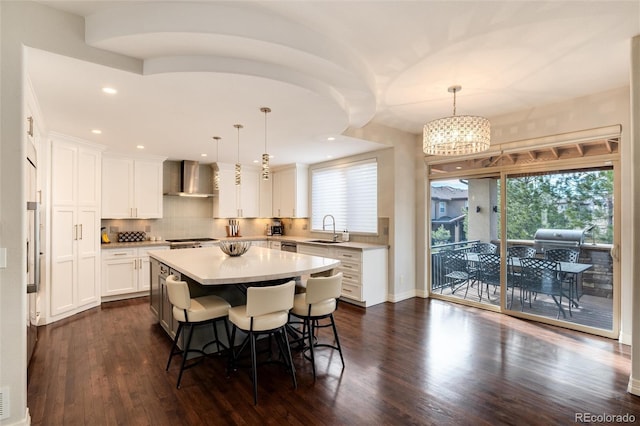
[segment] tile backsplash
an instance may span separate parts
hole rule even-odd
[[[143,231],[150,237],[166,239],[171,238],[193,238],[200,237],[221,238],[226,237],[226,231],[227,219],[212,219],[213,203],[211,198],[193,198],[170,196],[163,196],[163,219],[102,219],[102,227],[106,227],[109,237],[113,241],[117,241],[118,232],[133,231]],[[314,238],[327,238],[327,234],[320,232],[310,232],[310,219],[286,219],[281,219],[285,235]],[[240,226],[240,236],[266,236],[266,227],[272,223],[272,218],[260,218],[258,219],[238,219]],[[354,241],[388,245],[389,218],[379,218],[378,223],[379,235],[366,235],[350,234],[350,240]]]

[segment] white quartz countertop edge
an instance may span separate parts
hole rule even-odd
[[[334,259],[288,252],[277,251],[259,247],[252,247],[247,254],[236,257],[227,256],[217,247],[191,249],[150,251],[149,256],[204,285],[216,285],[250,283],[290,278],[301,275],[317,273],[333,269],[339,266],[341,262]]]

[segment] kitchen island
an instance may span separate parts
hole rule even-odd
[[[245,290],[247,286],[277,284],[306,275],[329,274],[341,264],[340,260],[291,252],[286,252],[253,246],[243,256],[231,257],[223,253],[219,247],[198,248],[175,250],[152,250],[148,253],[151,259],[151,273],[150,306],[152,311],[157,317],[160,324],[171,337],[175,336],[178,323],[173,320],[172,307],[168,299],[165,281],[167,276],[171,274],[188,283],[191,297],[198,297],[210,294],[218,295],[226,300],[234,307],[245,303]]]
[[[340,265],[340,261],[328,258],[275,250],[253,246],[242,256],[232,257],[225,254],[218,247],[198,248],[193,249],[150,251],[149,256],[172,269],[189,277],[199,284],[206,286],[214,285],[247,284],[285,279],[293,279],[302,275],[321,273],[332,270]]]

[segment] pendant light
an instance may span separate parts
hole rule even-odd
[[[215,191],[219,190],[220,184],[220,179],[219,170],[217,165],[219,156],[219,142],[221,138],[218,136],[214,136],[213,139],[215,140],[216,144],[216,155],[215,160],[216,166],[214,169],[213,184],[213,188]]]
[[[487,150],[490,144],[490,124],[489,120],[483,117],[475,116],[456,116],[456,93],[462,90],[461,86],[452,86],[448,88],[448,92],[453,93],[453,116],[434,120],[428,123],[424,127],[423,140],[423,150],[425,154],[436,155],[461,155],[477,153]]]
[[[238,135],[237,139],[238,141],[238,145],[237,150],[238,148],[237,162],[235,165],[235,185],[241,185],[241,174],[240,153],[240,131],[243,127],[243,125],[239,124],[235,124],[234,126],[237,130]]]
[[[265,130],[265,137],[264,152],[262,155],[262,171],[261,175],[263,180],[270,180],[269,154],[267,152],[267,114],[271,112],[271,109],[267,107],[263,107],[259,110],[265,114],[265,122],[264,126]]]

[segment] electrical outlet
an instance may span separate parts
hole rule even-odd
[[[303,230],[307,230],[308,229],[308,225],[305,223],[302,228]]]
[[[144,231],[145,232],[151,232],[151,227],[150,225],[146,225]]]
[[[119,227],[115,226],[110,226],[110,233],[118,233],[119,231]]]

